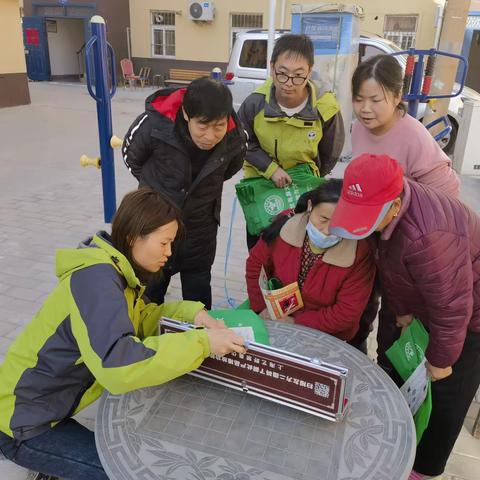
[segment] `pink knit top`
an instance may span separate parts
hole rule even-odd
[[[455,197],[459,195],[459,180],[451,165],[451,160],[441,149],[422,123],[405,113],[388,132],[382,135],[374,135],[363,125],[359,121],[355,121],[352,127],[352,144],[353,158],[363,153],[386,154],[398,161],[404,170],[406,176],[420,183],[430,186]]]

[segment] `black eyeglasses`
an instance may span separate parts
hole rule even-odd
[[[278,82],[282,84],[286,84],[290,78],[292,80],[292,84],[298,86],[302,85],[307,79],[309,77],[295,76],[290,76],[280,72],[275,71],[276,78]]]

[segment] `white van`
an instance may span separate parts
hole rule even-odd
[[[267,58],[267,46],[268,32],[264,30],[252,30],[237,35],[232,50],[225,77],[233,82],[230,86],[233,97],[234,107],[237,111],[244,99],[266,80],[267,72],[266,66]],[[441,141],[441,147],[448,153],[452,153],[457,135],[459,122],[459,111],[462,107],[464,98],[475,100],[480,100],[480,94],[472,89],[465,87],[460,95],[450,100],[448,115],[452,126],[451,134]],[[389,54],[401,51],[393,42],[378,36],[361,35],[359,45],[359,61],[363,61],[372,56],[379,54]],[[425,112],[426,104],[419,104],[417,118],[421,121]],[[406,65],[406,56],[395,56],[404,70]],[[289,31],[283,30],[276,32],[276,38]],[[455,84],[455,92],[460,85]]]

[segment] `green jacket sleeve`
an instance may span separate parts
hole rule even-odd
[[[197,313],[204,308],[204,304],[200,302],[186,301],[171,302],[160,305],[154,304],[156,303],[143,304],[143,300],[139,300],[143,305],[141,308],[141,317],[140,324],[141,338],[159,334],[158,333],[158,328],[159,322],[162,317],[167,317],[192,323]]]
[[[80,357],[99,383],[112,393],[117,394],[166,382],[197,368],[210,353],[208,338],[203,328],[182,333],[174,333],[157,336],[148,336],[142,341],[136,333],[132,322],[124,292],[123,279],[110,264],[98,264],[73,273],[70,279],[70,290],[71,294],[70,319],[73,333],[78,345]],[[152,309],[156,316],[192,316],[199,305],[195,306],[178,302],[157,307],[156,311]]]

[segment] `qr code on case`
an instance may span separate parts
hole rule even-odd
[[[317,382],[315,382],[315,386],[314,391],[315,395],[320,396],[324,398],[328,398],[329,396],[330,391],[330,387],[327,385]]]

